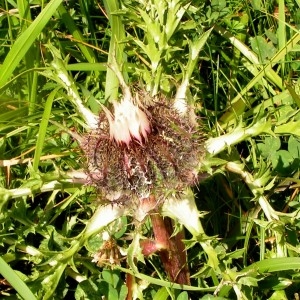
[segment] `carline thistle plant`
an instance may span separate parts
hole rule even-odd
[[[182,231],[174,235],[174,224],[168,213],[163,217],[163,209],[173,215],[168,200],[172,198],[176,203],[185,197],[189,187],[196,184],[198,180],[198,170],[204,150],[204,139],[202,131],[192,110],[180,96],[171,101],[162,96],[151,97],[146,91],[136,89],[132,91],[125,83],[120,70],[113,68],[119,80],[123,96],[120,101],[113,101],[110,107],[102,107],[99,117],[98,127],[90,132],[83,140],[82,145],[87,157],[87,171],[90,184],[96,187],[101,203],[110,203],[118,205],[104,205],[108,210],[110,206],[114,217],[123,210],[133,216],[138,225],[149,215],[153,228],[154,240],[147,240],[140,241],[142,252],[146,257],[158,251],[165,270],[171,281],[183,284],[190,284],[185,248],[183,243],[184,235]],[[99,209],[86,232],[93,232],[99,217],[104,215]],[[189,208],[197,209],[191,199]],[[197,213],[192,221],[199,223]],[[188,212],[184,210],[182,214]]]
[[[95,186],[100,194],[102,200],[111,201],[125,204],[130,200],[131,204],[154,195],[157,201],[163,201],[164,196],[170,191],[180,191],[197,183],[197,171],[203,151],[203,136],[199,133],[197,124],[187,114],[183,115],[173,104],[164,97],[151,98],[146,92],[136,90],[134,97],[128,87],[123,82],[122,87],[124,96],[119,102],[113,101],[111,110],[103,106],[99,116],[99,124],[97,129],[92,131],[86,136],[83,148],[87,157],[87,167],[90,183]]]

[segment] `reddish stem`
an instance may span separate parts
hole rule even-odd
[[[171,281],[181,284],[190,284],[189,272],[187,264],[187,259],[186,255],[185,246],[183,242],[184,236],[183,231],[175,235],[173,235],[174,228],[172,220],[169,218],[163,218],[159,213],[155,213],[150,215],[152,223],[156,246],[159,252],[160,257],[165,270],[169,277]]]
[[[132,300],[133,298],[133,287],[135,280],[134,276],[128,273],[126,275],[126,285],[128,290],[126,298],[126,300]]]
[[[160,256],[164,269],[171,281],[180,284],[190,285],[190,279],[184,242],[184,232],[182,231],[173,236],[174,227],[171,218],[163,218],[155,208],[156,212],[150,214],[155,240],[151,240],[149,239],[141,241],[142,252],[146,257],[156,252],[158,252]],[[130,274],[127,274],[126,279],[126,285],[128,289],[128,292],[126,300],[132,300],[133,295],[132,293],[135,277]],[[144,209],[148,212],[154,208],[157,204],[154,196],[150,196],[149,198],[143,199]]]

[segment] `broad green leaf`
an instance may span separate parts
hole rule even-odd
[[[292,158],[300,158],[300,144],[299,140],[294,137],[295,136],[290,136],[289,140],[288,141],[288,149],[289,153],[294,157]]]
[[[265,138],[264,143],[258,143],[257,145],[260,152],[263,157],[267,158],[275,154],[278,149],[279,151],[281,144],[281,142],[279,138],[277,137],[269,136]]]
[[[189,298],[189,296],[187,292],[185,291],[183,292],[182,292],[178,295],[177,300],[188,300]]]
[[[93,300],[100,299],[98,298],[102,296],[101,295],[99,291],[99,288],[92,278],[89,279],[81,282],[80,282],[77,287],[75,293],[75,299],[78,300],[84,299],[89,300]]]
[[[261,36],[257,36],[253,38],[250,41],[252,49],[258,56],[261,60],[262,62],[266,62],[267,60],[272,58],[275,54],[276,53],[276,49],[272,43],[268,42]]]
[[[268,300],[288,300],[288,298],[285,291],[283,290],[279,290],[281,291],[275,291]]]
[[[238,283],[244,285],[251,287],[252,286],[257,287],[258,285],[258,281],[261,279],[257,278],[248,276],[242,276],[242,277],[238,279]]]
[[[120,280],[120,272],[117,270],[111,270],[107,269],[102,271],[102,275],[103,279],[113,287],[116,288]]]
[[[159,289],[156,293],[153,298],[153,300],[167,300],[169,296],[169,292],[168,292],[167,288],[163,287]]]

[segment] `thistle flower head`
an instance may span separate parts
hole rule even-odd
[[[98,129],[92,132],[85,138],[86,142],[84,148],[88,162],[88,173],[91,183],[96,186],[102,197],[108,201],[120,201],[124,202],[130,199],[143,199],[154,193],[163,196],[171,189],[182,189],[195,184],[197,180],[197,171],[203,152],[203,136],[197,131],[198,127],[187,117],[182,116],[172,104],[162,97],[156,99],[142,106],[138,99],[142,99],[146,96],[140,92],[140,96],[136,95],[135,101],[126,97],[122,101],[113,103],[113,113],[104,107],[99,116],[99,124]]]

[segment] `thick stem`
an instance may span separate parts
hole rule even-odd
[[[126,300],[132,300],[133,298],[133,286],[135,282],[135,279],[133,275],[128,273],[126,275],[126,284],[128,291],[126,298]]]
[[[158,213],[150,216],[151,218],[155,240],[163,266],[171,281],[181,284],[185,284],[189,285],[190,283],[189,273],[187,265],[187,261],[184,243],[183,244],[184,233],[182,232],[172,236],[174,230],[172,221],[169,217],[164,218]]]

